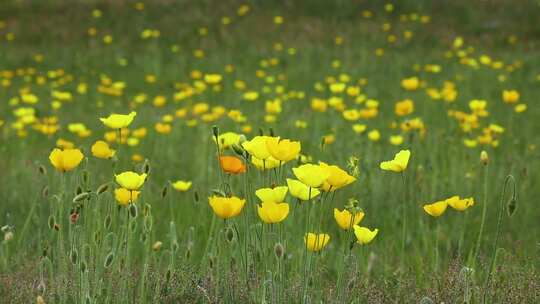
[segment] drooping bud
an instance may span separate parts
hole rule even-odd
[[[274,247],[274,251],[275,255],[278,260],[282,259],[284,255],[284,248],[282,244],[280,243],[276,243]]]
[[[488,153],[484,150],[482,150],[480,154],[480,159],[483,165],[487,165],[489,161],[489,158]]]

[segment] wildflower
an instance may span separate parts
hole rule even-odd
[[[209,198],[209,203],[212,209],[217,216],[223,219],[231,218],[237,216],[242,210],[245,204],[245,200],[239,198],[235,196],[231,197],[223,197],[213,196]]]
[[[103,159],[108,159],[114,156],[116,151],[110,148],[108,144],[104,141],[98,140],[92,145],[91,150],[92,153],[95,157]]]
[[[300,142],[296,141],[292,141],[288,139],[281,139],[278,137],[269,137],[266,141],[266,147],[268,151],[272,157],[279,161],[287,162],[296,158],[300,152],[301,148]]]
[[[357,225],[356,225],[352,228],[354,228],[354,233],[357,239],[357,243],[363,245],[370,243],[375,237],[378,233],[378,229],[370,230],[371,229],[365,227],[361,227]]]
[[[399,116],[404,116],[410,114],[414,111],[414,105],[413,101],[409,99],[405,99],[405,100],[397,102],[395,105],[395,114]]]
[[[140,191],[133,190],[129,190],[124,188],[118,188],[114,190],[114,194],[115,198],[119,205],[124,206],[129,205],[127,204],[133,203],[138,199],[140,192]]]
[[[245,173],[246,171],[246,167],[244,163],[240,158],[233,156],[220,156],[219,159],[220,165],[223,171],[227,173],[234,174],[238,174]]]
[[[100,118],[100,119],[104,125],[112,129],[120,129],[128,127],[136,116],[136,112],[132,111],[131,113],[126,115],[120,114],[112,114],[110,115],[106,118]]]
[[[174,189],[181,192],[184,192],[190,189],[192,185],[192,183],[191,181],[187,181],[179,180],[171,184]]]
[[[483,150],[482,150],[480,155],[480,159],[482,163],[482,164],[487,165],[489,161],[489,157],[487,152]]]
[[[348,230],[355,225],[358,225],[365,215],[364,212],[359,212],[352,214],[349,210],[345,209],[342,211],[340,211],[336,208],[334,208],[334,217],[338,225],[341,229]]]
[[[510,104],[514,104],[518,102],[520,98],[520,93],[516,90],[503,90],[502,94],[502,98],[505,103]]]
[[[407,167],[410,156],[410,151],[408,150],[402,150],[396,154],[393,160],[389,161],[384,161],[380,163],[380,168],[383,170],[397,172],[403,172]]]
[[[289,212],[289,204],[283,203],[267,202],[263,201],[263,202],[258,208],[258,214],[262,221],[268,224],[278,223],[284,220],[287,216]]]
[[[218,135],[217,140],[220,149],[226,149],[230,147],[235,144],[238,144],[240,140],[240,135],[236,133],[232,132],[225,132],[227,133],[220,134]],[[216,141],[216,139],[214,136],[214,141]]]
[[[278,203],[283,202],[287,193],[288,189],[288,187],[284,186],[278,186],[280,187],[270,188],[264,188],[258,189],[255,193],[258,198],[263,202],[274,203]]]
[[[65,172],[70,171],[77,167],[80,163],[84,157],[82,153],[79,149],[69,149],[61,150],[56,148],[49,154],[49,159],[51,163],[58,171]]]
[[[147,175],[146,173],[140,174],[131,171],[127,171],[120,174],[116,175],[115,174],[115,179],[118,184],[124,188],[125,188],[132,191],[134,190],[138,190],[144,183],[146,179]]]
[[[420,82],[418,78],[416,77],[409,77],[411,78],[406,78],[401,81],[401,87],[408,91],[412,91],[417,90],[420,84]]]
[[[447,209],[448,203],[446,200],[444,201],[439,201],[431,204],[427,204],[423,206],[424,211],[430,215],[434,217],[438,217],[442,215],[445,211]]]
[[[369,140],[373,141],[375,142],[379,140],[381,136],[379,131],[377,130],[373,130],[369,132],[368,131],[368,136]]]
[[[287,183],[289,191],[292,196],[297,198],[303,201],[306,201],[311,199],[319,195],[321,193],[318,189],[310,187],[297,180],[291,179],[287,179]]]
[[[324,169],[319,166],[312,164],[306,164],[292,169],[294,174],[301,182],[310,187],[316,188],[321,186],[327,179],[331,175],[328,171]]]
[[[474,198],[468,198],[462,199],[458,196],[454,196],[446,200],[449,206],[458,211],[463,211],[470,207],[474,205]]]
[[[333,165],[328,165],[321,161],[319,166],[325,170],[329,175],[327,179],[323,182],[322,189],[325,191],[334,191],[345,186],[350,184],[356,180],[356,178],[350,175],[345,171],[337,166]]]
[[[266,136],[255,136],[252,140],[242,143],[242,147],[251,155],[259,159],[264,160],[270,157],[271,155],[267,148],[267,146],[266,141],[272,137]]]
[[[252,156],[251,159],[252,164],[258,169],[261,170],[266,170],[275,168],[280,166],[280,161],[277,160],[272,157],[262,160],[258,158]]]
[[[327,234],[321,234],[307,233],[304,238],[305,244],[306,244],[306,248],[310,251],[317,252],[321,250],[327,245],[330,240],[330,236]]]

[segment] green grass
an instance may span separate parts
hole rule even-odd
[[[465,2],[399,1],[391,14],[384,11],[384,3],[373,1],[330,1],[248,2],[251,12],[239,18],[236,11],[243,1],[146,1],[144,11],[135,10],[131,1],[5,1],[0,11],[0,83],[0,136],[0,226],[9,225],[13,238],[0,244],[0,296],[8,303],[29,303],[41,294],[47,303],[112,303],[299,302],[411,303],[428,296],[434,302],[462,302],[470,295],[469,303],[489,302],[535,303],[538,299],[539,210],[534,206],[539,193],[538,159],[540,110],[535,104],[539,97],[539,2]],[[315,222],[323,211],[322,231],[331,234],[331,242],[318,254],[310,254],[313,263],[306,277],[304,273],[305,250],[303,238],[308,203],[297,206],[295,198],[286,197],[293,211],[280,228],[263,225],[256,213],[255,190],[272,182],[284,186],[284,178],[250,169],[248,175],[229,177],[231,192],[249,201],[239,217],[225,223],[215,218],[206,198],[222,185],[211,128],[216,125],[222,133],[229,131],[241,133],[246,125],[252,126],[248,140],[261,131],[301,141],[303,154],[345,169],[351,156],[360,158],[358,181],[336,192],[335,198],[313,208]],[[328,99],[333,95],[328,88],[319,92],[315,86],[346,73],[352,86],[365,77],[362,93],[380,103],[377,117],[357,121],[368,126],[365,134],[356,134],[341,113],[329,107],[323,114],[310,108],[312,98]],[[89,148],[108,131],[97,118],[132,110],[138,113],[130,129],[146,127],[149,134],[136,146],[121,145],[115,162],[93,158]],[[151,171],[136,205],[138,213],[127,252],[124,245],[126,208],[118,208],[113,196],[113,173],[128,170],[142,171],[146,163]],[[366,213],[361,225],[380,230],[370,245],[355,245],[346,258],[349,236],[336,225],[332,209],[342,209],[352,197]],[[504,180],[509,173],[517,180],[517,209],[511,217],[503,215],[496,264],[490,286],[484,288],[496,238],[498,207]],[[47,159],[59,138],[72,141],[87,157],[75,171],[66,174],[63,199],[61,177]],[[26,137],[20,137],[12,126],[17,120],[14,109],[33,106],[37,118],[57,116],[61,129],[48,137],[25,125]],[[223,75],[222,90],[217,92],[210,87],[188,99],[174,102],[174,95],[183,86],[197,83],[189,76],[193,70]],[[471,134],[463,132],[448,110],[468,111],[471,99],[486,99],[489,113]],[[456,36],[463,37],[473,59],[486,54],[506,67],[497,70],[481,64],[476,69],[459,63],[457,57],[445,58]],[[428,217],[421,206],[453,196],[474,197],[477,204],[462,213],[449,209],[439,218]],[[225,116],[209,123],[190,111],[199,102],[241,110],[248,120],[240,125]],[[379,170],[380,161],[391,159],[400,149],[410,149],[412,154],[403,185],[400,175]],[[462,140],[479,135],[490,123],[504,126],[497,148],[489,145],[467,148]],[[472,258],[480,228],[484,198],[484,167],[478,158],[482,149],[490,155],[487,179],[487,214],[478,259]],[[94,192],[108,182],[108,191],[85,200],[76,225],[69,224],[69,209],[81,202],[72,203],[77,187]],[[446,80],[455,83],[458,94],[454,103],[430,99],[427,88],[441,88]],[[392,123],[419,116],[426,126],[426,137],[392,128]],[[500,98],[504,89],[517,89],[528,110],[518,114]],[[154,124],[179,109],[188,109],[187,117],[173,119],[171,135],[156,133]],[[127,84],[121,96],[111,96],[97,91],[103,76]],[[264,121],[266,100],[282,99],[282,110],[273,124]],[[402,118],[394,115],[395,102],[408,98],[414,100],[415,112]],[[279,229],[284,231],[285,258],[279,264],[284,273],[278,272],[274,249]],[[74,98],[55,111],[51,106],[53,90],[71,92]],[[245,101],[233,82],[243,80],[249,90],[261,92],[256,102]],[[424,84],[414,92],[399,87],[402,78],[418,76]],[[84,139],[68,131],[68,123],[84,123],[92,134]],[[193,181],[193,186],[187,193],[176,192],[167,182],[180,179]],[[406,206],[407,230],[405,252],[401,253],[402,206]],[[40,101],[31,105],[20,102],[21,90],[30,90]],[[336,280],[344,263],[344,296],[336,297]],[[430,22],[400,21],[400,15],[430,16]],[[159,39],[141,39],[142,30],[159,29]],[[404,144],[395,147],[388,142],[390,135],[404,134]],[[345,94],[341,94],[347,109],[364,107]],[[225,225],[237,225],[238,234],[231,243],[226,238],[232,227],[220,232]],[[376,128],[382,133],[380,142],[369,141],[366,133]],[[168,103],[163,107],[152,107],[152,98],[165,95]],[[284,165],[283,174],[293,179],[294,161]],[[440,74],[423,71],[426,64],[440,64]],[[322,137],[333,133],[336,141],[321,148]],[[60,83],[49,72],[63,70],[66,76]],[[140,93],[148,96],[143,105],[132,102]],[[249,222],[249,246],[245,247],[245,220]],[[132,162],[131,155],[140,153],[147,162]],[[86,94],[76,92],[80,82],[89,86]],[[221,25],[223,15],[233,18],[230,26]],[[261,61],[279,60],[275,66],[263,67]],[[61,231],[49,228],[52,214]],[[387,43],[387,34],[396,34],[397,43]],[[147,74],[156,75],[155,84],[144,81]],[[296,120],[305,120],[308,128],[296,128]],[[113,36],[112,44],[104,44],[102,38],[108,34]],[[164,244],[157,252],[150,248],[158,240]],[[277,14],[285,19],[282,25],[272,23]],[[193,56],[196,49],[205,51],[204,59]],[[361,17],[364,10],[373,11],[373,18]],[[414,36],[407,41],[402,34],[409,29]],[[389,32],[382,31],[383,22],[393,25]],[[97,36],[89,37],[88,28],[97,28]],[[94,8],[102,12],[101,18],[92,18]],[[234,73],[224,72],[228,64],[235,65]],[[201,26],[208,29],[207,36],[197,34]],[[274,80],[256,76],[259,69]],[[247,282],[244,260],[249,253]],[[377,48],[385,49],[382,57],[374,55]],[[343,44],[336,45],[335,36],[343,37]],[[192,119],[198,122],[194,127],[186,124]],[[341,67],[331,66],[336,59]],[[274,49],[277,42],[284,50]]]

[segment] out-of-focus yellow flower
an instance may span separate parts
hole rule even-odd
[[[298,167],[292,169],[294,174],[301,182],[310,187],[317,188],[321,186],[327,179],[331,175],[328,171],[317,165],[311,164],[305,164]]]
[[[404,140],[402,135],[395,135],[394,136],[390,136],[389,142],[393,145],[398,146],[402,144]]]
[[[359,224],[360,222],[364,217],[364,212],[358,212],[353,215],[349,210],[345,209],[342,211],[340,211],[336,208],[334,208],[334,217],[338,225],[341,229],[348,230],[352,228],[355,225]]]
[[[181,192],[184,192],[190,189],[192,185],[192,182],[190,181],[178,180],[171,184],[174,189]]]
[[[329,165],[323,162],[320,162],[320,167],[328,173],[328,178],[324,182],[321,188],[325,191],[334,191],[350,184],[356,180],[356,178],[350,175],[345,171],[337,166],[333,165]]]
[[[287,183],[290,194],[294,197],[299,199],[303,201],[307,201],[319,195],[321,193],[318,189],[310,187],[304,184],[300,181],[292,179],[287,179]]]
[[[358,134],[364,133],[367,128],[367,126],[363,124],[354,124],[352,127],[354,132]]]
[[[299,154],[301,149],[301,145],[299,141],[292,141],[288,139],[281,139],[278,137],[268,137],[266,141],[266,146],[267,150],[273,158],[279,161],[286,162],[295,159]]]
[[[411,152],[408,150],[400,150],[395,156],[393,160],[389,161],[384,161],[380,163],[380,168],[383,170],[391,171],[396,172],[403,172],[407,167]]]
[[[431,204],[427,204],[423,206],[424,211],[428,214],[434,217],[438,217],[442,215],[445,211],[447,209],[448,203],[446,200],[444,201],[439,201]]]
[[[125,206],[131,203],[133,203],[138,199],[140,192],[141,191],[131,191],[124,188],[116,188],[114,191],[115,198],[119,205]]]
[[[378,229],[370,230],[371,229],[365,227],[361,227],[355,224],[354,229],[354,233],[357,239],[357,243],[361,245],[364,245],[369,243],[375,238],[378,233]]]
[[[231,197],[223,197],[213,196],[209,198],[209,203],[212,209],[217,216],[223,219],[228,219],[239,215],[242,210],[244,206],[246,201],[235,196]]]
[[[275,203],[279,203],[283,202],[287,193],[288,189],[288,187],[284,186],[278,186],[280,187],[270,188],[264,188],[258,189],[255,193],[258,198],[263,202]]]
[[[136,116],[136,112],[132,111],[131,113],[126,115],[120,114],[112,114],[110,115],[106,118],[100,118],[100,119],[104,125],[110,128],[115,129],[119,129],[128,127]]]
[[[374,141],[374,142],[379,141],[381,136],[379,131],[377,130],[373,130],[369,132],[368,131],[368,136],[369,140]]]
[[[317,252],[323,249],[327,245],[330,240],[330,236],[327,234],[321,234],[307,233],[304,238],[304,241],[308,250],[313,252]]]
[[[503,90],[502,94],[502,98],[505,103],[512,104],[519,102],[520,97],[520,93],[516,90]]]
[[[84,157],[82,153],[79,149],[69,149],[61,150],[56,148],[49,154],[49,159],[51,163],[58,171],[65,172],[70,171],[76,168],[80,163]]]
[[[462,199],[458,196],[454,196],[452,197],[447,199],[446,201],[449,206],[458,211],[463,211],[470,207],[474,205],[474,198],[468,198]]]
[[[146,179],[147,175],[146,173],[140,174],[131,171],[127,171],[120,174],[116,175],[115,174],[115,179],[118,184],[124,188],[128,190],[138,190],[144,183]]]
[[[270,157],[271,155],[267,147],[266,141],[272,137],[266,136],[255,136],[254,138],[249,141],[242,143],[243,148],[251,155],[259,159],[264,160]]]
[[[410,114],[414,111],[414,104],[412,100],[410,99],[406,99],[401,101],[400,101],[395,104],[395,114],[399,116],[404,116]]]
[[[92,155],[98,158],[104,159],[108,159],[114,156],[116,151],[110,148],[106,141],[98,140],[92,145],[91,149]]]
[[[223,77],[219,74],[205,74],[204,77],[204,81],[209,84],[217,84],[221,82],[222,78]]]
[[[526,111],[527,109],[527,105],[523,103],[516,105],[514,109],[515,112],[517,113],[521,113]]]
[[[289,212],[289,204],[285,203],[266,202],[262,201],[264,202],[258,207],[258,214],[262,221],[268,224],[278,223],[284,220],[287,216]]]
[[[409,91],[413,91],[418,89],[420,85],[420,80],[416,77],[409,77],[411,78],[406,78],[401,81],[401,85],[404,89]]]

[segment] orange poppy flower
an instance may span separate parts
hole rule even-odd
[[[246,171],[246,167],[243,161],[239,158],[232,156],[220,156],[219,160],[220,162],[221,168],[226,172],[232,174],[238,174],[245,173]]]

